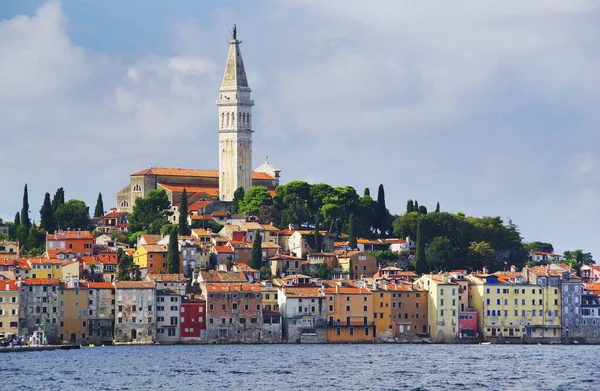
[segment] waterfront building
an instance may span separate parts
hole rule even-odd
[[[260,287],[258,283],[207,283],[202,286],[202,291],[207,303],[207,337],[209,341],[219,341],[255,343],[261,342],[263,317],[262,312],[262,296]]]
[[[20,283],[18,280],[0,280],[0,338],[2,338],[19,334],[19,307],[20,303],[19,299]]]
[[[81,344],[87,342],[88,332],[88,290],[86,286],[80,286],[80,282],[77,279],[73,278],[66,283],[61,283],[58,298],[59,303],[58,308],[58,335],[59,343],[67,342]]]
[[[276,311],[263,310],[262,335],[261,342],[266,343],[281,343],[283,334],[282,329],[282,317],[280,312]]]
[[[262,301],[263,311],[279,311],[279,299],[278,295],[279,293],[279,288],[273,285],[273,281],[267,280],[265,281],[261,281],[260,284],[262,295]]]
[[[109,282],[86,282],[81,284],[88,289],[88,339],[89,343],[99,345],[113,342],[115,326],[115,287],[113,283]]]
[[[581,323],[580,330],[578,330],[572,326],[565,326],[563,330],[567,339],[570,338],[577,337],[584,338],[586,342],[598,343],[600,340],[600,284],[588,282],[584,286],[582,293],[581,308]]]
[[[58,294],[59,280],[55,278],[30,278],[22,280],[19,295],[19,335],[32,335],[36,330],[41,329],[45,331],[46,339],[49,344],[54,344],[58,343]]]
[[[155,341],[156,329],[156,300],[155,283],[150,281],[118,281],[115,283],[116,307],[115,339],[120,342],[141,342],[146,343]]]
[[[332,342],[372,342],[374,337],[375,331],[373,320],[373,293],[364,287],[342,286],[342,282],[335,282],[325,289],[327,310],[328,327],[327,328],[327,341]]]
[[[56,254],[62,251],[73,254],[76,257],[93,255],[93,247],[95,240],[94,236],[88,231],[59,231],[56,233],[46,233],[46,248],[49,258],[58,258]]]
[[[376,332],[375,337],[382,340],[388,340],[391,338],[399,338],[411,334],[428,334],[428,292],[413,289],[410,284],[380,283],[374,282],[372,291],[373,293],[374,321]]]
[[[554,268],[549,265],[548,266],[526,267],[523,270],[523,277],[528,283],[538,287],[538,305],[537,316],[530,324],[526,326],[526,333],[527,337],[561,339],[561,305],[560,278],[568,272],[559,268]]]
[[[454,281],[454,277],[447,273],[441,274],[426,274],[415,281],[415,285],[418,289],[428,291],[428,332],[433,339],[442,342],[451,342],[455,340],[458,333],[459,291],[460,285]]]
[[[183,296],[181,299],[181,307],[180,338],[180,342],[196,342],[205,341],[207,337],[206,332],[206,301],[199,297],[193,296],[187,297]]]
[[[283,340],[292,343],[321,343],[326,342],[327,312],[326,303],[325,288],[319,281],[313,282],[310,277],[302,275],[291,275],[281,279],[277,279],[273,281],[279,288],[279,310],[282,316],[283,322]]]
[[[175,343],[179,341],[180,337],[180,310],[181,295],[174,289],[164,288],[159,288],[157,283],[156,296],[156,341],[160,343]]]

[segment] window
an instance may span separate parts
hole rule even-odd
[[[440,296],[443,296],[444,294],[444,289],[440,289]]]
[[[366,305],[363,306],[363,311],[366,312],[368,311],[368,306]]]
[[[346,311],[349,312],[350,310],[350,305],[347,305],[346,307]]]
[[[350,327],[349,332],[350,336],[353,336],[354,334],[354,328],[352,327]]]

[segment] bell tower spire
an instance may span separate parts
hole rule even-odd
[[[252,107],[255,103],[251,98],[251,91],[249,87],[239,45],[243,42],[237,39],[237,28],[234,24],[232,31],[232,38],[229,42],[230,46],[221,87],[219,91],[219,98],[216,103],[218,108],[219,116],[219,191],[220,199],[224,201],[233,201],[233,194],[238,187],[242,186],[247,191],[252,185]]]

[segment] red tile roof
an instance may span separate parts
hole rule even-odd
[[[258,283],[214,283],[216,284],[207,283],[206,288],[207,292],[223,293],[228,292],[262,292]]]
[[[319,287],[285,287],[285,296],[289,298],[290,297],[317,297],[321,296],[319,292]]]
[[[205,207],[211,204],[213,202],[209,201],[198,201],[200,202],[195,202],[191,203],[188,207],[188,211],[196,211]]]
[[[111,212],[107,214],[103,216],[101,217],[103,218],[114,218],[130,214],[127,212]]]
[[[86,286],[90,289],[111,289],[115,288],[115,284],[114,286],[112,282],[81,282],[82,285]]]
[[[157,282],[187,282],[188,279],[182,274],[150,274],[146,276],[146,278],[147,279]]]
[[[87,231],[60,231],[56,234],[47,234],[46,237],[47,240],[66,240],[89,239],[93,240],[94,238],[91,232]]]
[[[170,168],[156,168],[152,167],[152,168],[145,169],[131,174],[131,176],[152,175],[174,176],[193,177],[218,178],[219,174],[218,170],[208,170],[192,169]],[[252,172],[252,179],[259,179],[272,180],[275,178],[263,172]]]
[[[226,246],[219,245],[215,246],[215,251],[218,253],[233,253],[234,251],[231,247],[227,246]]]
[[[0,280],[0,291],[17,291],[21,288],[18,285],[18,280]]]
[[[15,260],[13,259],[3,258],[1,259],[0,260],[0,266],[14,266],[15,264]]]
[[[55,278],[26,278],[22,280],[22,283],[26,285],[55,285],[59,284],[59,280]]]
[[[114,286],[118,289],[153,289],[155,288],[155,284],[154,282],[146,281],[117,281]]]

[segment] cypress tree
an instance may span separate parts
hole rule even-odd
[[[414,203],[412,199],[411,201],[410,198],[407,202],[406,211],[406,213],[410,213],[415,211],[414,207]]]
[[[313,231],[315,247],[314,251],[318,253],[322,251],[322,237],[319,230],[320,230],[320,224],[318,218],[315,223],[314,232]]]
[[[232,202],[232,214],[236,214],[239,212],[239,208],[240,202],[244,199],[245,193],[245,189],[241,186],[235,190]]]
[[[250,265],[253,269],[260,270],[262,266],[262,245],[260,233],[257,229],[254,234],[255,235],[251,254]]]
[[[177,231],[177,227],[172,227],[169,238],[167,260],[167,265],[169,273],[173,273],[176,274],[180,272],[179,269],[180,264],[179,257],[178,238]]]
[[[104,214],[104,209],[102,195],[100,191],[99,193],[95,207],[94,216],[92,217],[102,217]]]
[[[423,231],[422,217],[420,217],[418,221],[417,229],[416,258],[415,272],[420,275],[426,273],[427,273],[428,269],[425,254],[425,241]]]
[[[21,213],[21,224],[25,226],[28,231],[31,226],[31,221],[29,217],[29,210],[28,193],[28,189],[27,184],[25,184],[23,196],[23,203]]]
[[[352,213],[349,218],[348,227],[348,246],[352,249],[353,249],[357,248],[357,244],[355,232],[354,221],[354,216]]]
[[[377,231],[379,228],[380,234],[384,234],[386,227],[387,209],[385,203],[385,195],[384,188],[383,184],[380,184],[378,190],[377,202],[375,206],[375,212],[374,227]]]
[[[439,202],[437,202],[435,212],[440,212],[440,206]]]
[[[368,187],[364,189],[364,196],[370,196],[370,190]]]
[[[20,216],[20,212],[17,212],[15,215],[14,222],[15,226],[17,226],[18,227],[21,223]]]
[[[179,218],[178,231],[180,235],[185,236],[190,234],[190,229],[188,225],[188,206],[187,193],[184,187],[182,194],[182,198],[179,207]]]
[[[48,192],[45,193],[44,201],[42,207],[40,211],[40,227],[46,230],[46,232],[51,233],[56,230],[56,224],[54,216],[51,205],[50,196]]]
[[[414,203],[414,211],[417,211],[417,213],[419,209],[419,205],[417,200],[415,200]]]
[[[56,216],[57,210],[65,203],[64,192],[64,188],[60,187],[56,191],[51,203],[53,212],[56,218]]]

